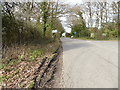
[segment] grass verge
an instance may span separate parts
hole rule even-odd
[[[99,41],[97,40],[101,41],[118,41],[118,38],[108,39],[98,39],[85,37],[81,37],[79,38],[72,38],[75,39],[86,40],[88,40]]]
[[[43,44],[38,44],[32,45],[34,44],[26,45],[27,46],[23,45],[15,47],[11,47],[7,49],[3,59],[2,60],[2,64],[0,65],[0,69],[1,75],[0,79],[1,87],[8,88],[29,88],[33,86],[33,82],[32,81],[35,76],[34,74],[39,65],[39,64],[44,57],[49,57],[51,56],[53,52],[55,52],[59,45],[59,40],[56,40],[52,42],[51,41],[47,43]]]

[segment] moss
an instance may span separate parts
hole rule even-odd
[[[22,61],[20,60],[22,59],[14,59],[10,61],[8,65],[8,66],[16,64]]]
[[[2,77],[4,76],[0,76],[0,82],[1,84],[4,78]]]
[[[40,56],[44,53],[43,49],[39,48],[41,49],[39,49],[32,51],[32,56],[36,57],[39,56]]]
[[[31,81],[29,85],[28,84],[28,88],[32,88],[34,85],[34,81]]]
[[[5,68],[7,65],[5,64],[0,64],[0,70]]]
[[[29,61],[34,61],[36,59],[34,58],[40,57],[44,54],[44,50],[40,48],[36,50],[32,50],[31,52],[31,56],[30,54],[28,62]]]
[[[18,73],[19,73],[19,69],[16,70],[16,71],[6,76],[3,77],[6,79],[7,79],[11,78]]]

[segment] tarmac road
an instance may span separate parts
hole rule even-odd
[[[101,41],[83,40],[73,39],[65,38],[61,38],[62,43],[63,47],[63,83],[65,88],[118,88],[118,42],[116,41]]]

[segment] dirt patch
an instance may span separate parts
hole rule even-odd
[[[62,46],[60,45],[58,49],[54,52],[52,58],[48,59],[47,57],[46,60],[41,68],[42,69],[39,69],[37,76],[35,79],[34,83],[35,82],[33,89],[34,88],[55,88],[57,84],[59,86],[61,74],[61,72],[62,68],[61,70],[62,64],[62,55],[61,57],[62,53],[61,55],[62,51]]]
[[[55,65],[54,71],[52,75],[50,80],[46,83],[46,88],[58,88],[62,87],[61,79],[62,69],[63,65],[62,58],[63,60],[62,51],[62,47],[60,47],[60,51],[56,60],[56,63],[54,63]]]
[[[54,80],[53,84],[53,88],[60,88],[64,86],[62,84],[64,83],[61,83],[62,77],[62,71],[63,63],[62,58],[63,60],[63,56],[62,52],[61,52],[58,63],[57,63],[56,67],[56,71],[54,75],[54,79],[52,80]]]

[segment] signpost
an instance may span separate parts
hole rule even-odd
[[[73,33],[76,35],[76,32]]]
[[[52,30],[53,36],[51,36],[55,38],[56,36],[56,32],[57,34],[58,30]]]
[[[76,34],[78,33],[74,32],[75,38],[76,36]]]
[[[52,33],[57,33],[59,31],[57,30],[52,30]]]

